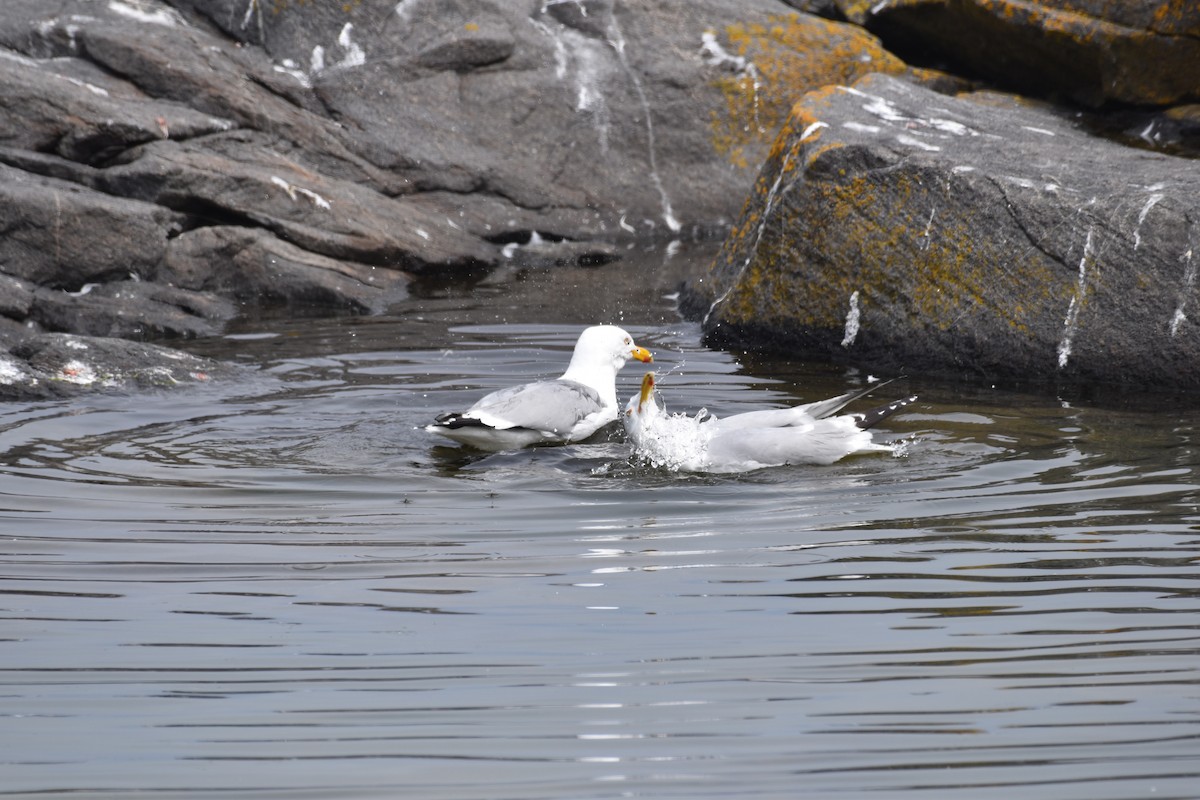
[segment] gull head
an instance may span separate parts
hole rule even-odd
[[[656,390],[656,380],[653,372],[646,372],[642,380],[639,392],[631,397],[628,403],[622,420],[627,432],[632,435],[641,432],[653,420],[665,412],[665,406],[661,397]]]
[[[620,327],[609,325],[587,327],[581,334],[575,346],[570,364],[563,378],[578,380],[585,383],[592,383],[584,377],[591,376],[610,370],[613,376],[621,369],[629,359],[645,362],[650,362],[654,359],[649,351],[637,345],[630,334]]]

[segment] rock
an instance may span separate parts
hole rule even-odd
[[[730,113],[714,124],[717,147],[737,163],[746,163],[748,157],[756,161],[763,156],[756,145],[758,137],[778,130],[786,119],[795,100],[806,91],[830,84],[848,84],[869,73],[899,74],[906,71],[905,65],[859,28],[805,15],[770,15],[762,21],[729,26],[725,33],[730,43],[728,51],[717,38],[705,39],[705,57],[709,64],[725,72],[717,82],[724,92]]]
[[[164,388],[230,378],[244,371],[237,367],[150,344],[116,339],[51,333],[27,337],[7,350],[0,349],[0,400],[18,400],[68,396],[88,391]]]
[[[233,304],[212,296],[139,281],[118,281],[101,284],[87,284],[78,292],[69,293],[53,289],[38,289],[27,318],[46,330],[80,333],[91,336],[107,336],[134,339],[209,336],[219,333],[222,323],[234,317]]]
[[[0,274],[0,318],[8,318],[12,320],[25,320],[33,306],[35,285],[7,275]]]
[[[495,260],[495,248],[450,226],[443,215],[409,206],[403,198],[391,198],[361,184],[323,175],[310,164],[281,154],[279,141],[252,131],[239,131],[187,142],[156,142],[132,150],[98,176],[95,183],[108,192],[174,209],[193,218],[191,225],[216,224],[263,227],[303,248],[328,257],[382,265],[400,269],[419,270],[428,265],[452,267]]]
[[[176,138],[186,138],[231,128],[233,123],[179,105],[147,97],[123,82],[115,80],[94,65],[79,59],[37,60],[20,56],[0,59],[0,137],[10,148],[55,153],[74,162],[96,164],[135,145],[166,137],[172,129]]]
[[[1200,389],[1200,326],[1190,318],[1199,313],[1196,282],[1200,256],[1200,171],[1188,160],[1131,149],[1087,135],[1062,116],[1036,105],[996,96],[952,99],[887,76],[870,76],[852,87],[832,87],[810,94],[797,104],[738,223],[707,277],[686,287],[686,312],[703,319],[706,337],[721,344],[821,356],[883,372],[969,374],[1007,381],[1110,383]]]
[[[183,234],[172,242],[160,278],[175,286],[233,299],[245,308],[284,308],[294,316],[336,313],[373,313],[383,311],[389,304],[405,297],[408,275],[394,270],[337,260],[315,254],[281,240],[261,229],[214,225]]]
[[[622,234],[621,222],[640,233],[672,236],[691,225],[718,229],[728,224],[774,131],[764,109],[789,106],[794,93],[832,79],[814,69],[803,84],[775,86],[777,54],[798,54],[771,33],[778,27],[811,43],[830,33],[832,23],[798,14],[782,14],[778,3],[761,0],[735,5],[719,0],[567,4],[410,1],[383,26],[354,25],[350,39],[367,54],[361,65],[328,68],[313,77],[315,92],[339,119],[360,133],[362,145],[374,164],[407,176],[417,191],[488,195],[559,221],[564,210],[591,209],[600,219],[559,234],[575,239]],[[842,80],[845,69],[862,75],[872,67],[856,58],[884,58],[874,38],[843,24],[835,54],[824,61]],[[746,58],[762,57],[764,67],[756,86]],[[338,33],[313,28],[306,40],[327,41]],[[289,39],[288,58],[302,58],[302,41]],[[756,98],[765,113],[745,131]],[[266,24],[299,27],[296,14]],[[729,64],[740,64],[744,74],[732,73]]]
[[[471,274],[500,265],[600,264],[621,255],[615,240],[699,235],[727,227],[796,91],[878,70],[903,71],[904,66],[861,29],[786,11],[776,0],[644,0],[547,3],[542,0],[361,0],[351,4],[275,4],[228,0],[8,1],[0,9],[0,274],[12,293],[0,306],[5,342],[39,329],[131,337],[192,337],[217,332],[232,315],[283,306],[293,313],[372,313],[403,294],[411,275]]]
[[[181,229],[181,217],[163,206],[102,193],[68,181],[34,175],[20,170],[0,165],[0,272],[43,286],[74,291],[89,283],[153,274],[165,255],[168,239]]]
[[[793,11],[781,0],[357,0],[345,3],[273,3],[249,0],[7,0],[0,9],[0,288],[13,290],[0,304],[0,336],[6,342],[50,328],[128,336],[195,336],[218,330],[230,317],[280,305],[295,313],[372,313],[405,292],[409,279],[479,274],[496,266],[597,263],[617,257],[630,240],[700,236],[728,228],[796,97],[826,84],[850,84],[869,72],[903,75],[953,91],[957,78],[910,69],[862,28]],[[791,5],[833,16],[836,9],[904,42],[935,34],[964,60],[1005,57],[1025,40],[1038,59],[1031,76],[1055,75],[1057,47],[1062,47],[1062,91],[1112,99],[1194,98],[1196,26],[1190,7],[1152,2],[1117,10],[1103,0],[1059,0],[1054,9],[1015,0],[921,0],[869,5],[848,0],[790,0]],[[1162,116],[1158,139],[1188,141],[1193,116]],[[944,27],[957,21],[970,26],[972,40]],[[1021,81],[1023,65],[1009,61],[1011,75]]]
[[[1160,105],[1200,100],[1200,6],[1191,0],[1140,0],[1136,2],[1112,2],[1108,0],[909,0],[880,3],[873,0],[836,0],[844,15],[880,36],[891,50],[920,59],[939,58],[948,61],[958,71],[980,76],[1000,86],[1038,96],[1054,93],[1091,106],[1111,102]]]

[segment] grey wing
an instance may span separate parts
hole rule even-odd
[[[876,391],[900,378],[893,378],[888,380],[878,382],[864,389],[853,391],[825,400],[807,404],[798,408],[805,410],[812,418],[819,419],[828,417],[836,413],[850,403]]]
[[[567,435],[579,421],[602,410],[605,406],[598,393],[589,387],[570,381],[555,380],[528,384],[494,392],[484,397],[467,411],[467,415],[497,429],[524,428]]]
[[[856,390],[823,400],[787,408],[747,412],[719,419],[717,423],[721,431],[730,431],[757,428],[809,427],[817,420],[828,418],[837,413],[850,403],[887,385],[897,379],[893,379],[877,383],[863,390]]]
[[[808,405],[791,408],[762,410],[737,414],[717,419],[715,423],[718,430],[725,432],[737,430],[778,428],[799,426],[810,427],[816,420],[808,411]]]

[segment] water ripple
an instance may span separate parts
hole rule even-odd
[[[373,321],[308,323],[293,336],[231,340],[242,360],[262,367],[256,384],[206,388],[195,394],[107,396],[0,409],[0,617],[4,618],[2,796],[177,797],[668,798],[921,797],[1109,799],[1193,796],[1200,776],[1200,666],[1200,486],[1192,409],[1121,410],[908,380],[923,401],[890,420],[884,435],[904,443],[904,457],[853,458],[829,468],[791,467],[733,476],[681,476],[636,464],[618,433],[570,447],[484,455],[431,442],[419,428],[435,413],[492,388],[554,373],[574,340],[574,325]],[[695,326],[629,322],[632,332],[655,349],[671,409],[728,413],[837,394],[862,376],[827,366],[739,359],[701,346]],[[445,319],[460,319],[462,308],[445,298]],[[627,397],[638,376],[622,375],[619,392]]]

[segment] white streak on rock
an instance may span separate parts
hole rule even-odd
[[[939,146],[927,143],[907,134],[900,134],[896,136],[896,141],[906,146],[913,147],[930,152],[937,152],[943,149]]]
[[[1054,132],[1046,129],[1030,126],[1022,126],[1023,129],[1032,132],[1047,136],[1051,136],[1052,137],[1058,135]]]
[[[927,121],[928,125],[936,130],[957,136],[978,135],[978,133],[969,127],[961,123],[951,120],[932,118]]]
[[[855,341],[859,332],[860,324],[859,291],[855,290],[849,298],[849,309],[845,320],[844,335],[840,345],[844,348],[851,346]]]
[[[551,39],[554,43],[555,65],[555,77],[560,81],[566,79],[569,63],[569,50],[563,37],[559,32],[560,26],[553,27],[535,17],[530,19],[531,24]],[[554,3],[548,2],[541,7],[541,13],[545,14],[547,8]],[[412,0],[406,0],[402,5]],[[399,5],[396,10],[399,14]]]
[[[7,385],[11,385],[25,378],[25,373],[17,363],[4,356],[0,356],[0,384]]]
[[[719,305],[725,301],[735,288],[754,258],[773,210],[774,205],[780,193],[780,188],[784,177],[787,173],[792,154],[790,150],[785,156],[781,164],[774,181],[767,195],[763,212],[755,232],[754,241],[749,250],[746,258],[737,274],[731,281],[727,289],[718,297],[711,304],[702,321],[702,327],[707,325],[708,320]]]
[[[179,20],[175,12],[165,8],[154,11],[147,11],[117,0],[109,0],[108,9],[117,14],[136,21],[149,24],[155,24],[170,27],[175,26]]]
[[[1171,337],[1176,336],[1181,326],[1187,319],[1185,311],[1188,301],[1194,292],[1197,275],[1197,266],[1193,257],[1193,251],[1190,247],[1180,259],[1186,264],[1180,298],[1171,320],[1169,330]]]
[[[308,75],[302,70],[298,66],[295,61],[286,58],[281,64],[273,65],[273,70],[288,75],[292,77],[305,88],[311,88],[312,85]]]
[[[864,133],[879,133],[882,129],[878,126],[865,124],[852,121],[842,123],[842,127],[854,131]]]
[[[937,207],[935,205],[931,210],[927,223],[923,232],[919,238],[920,240],[918,245],[921,250],[927,250],[930,244],[931,238],[932,224],[936,214]]]
[[[407,22],[413,6],[417,4],[418,0],[400,0],[394,7],[394,13],[403,20]]]
[[[365,50],[351,39],[351,34],[354,24],[347,22],[343,27],[336,42],[342,47],[346,54],[337,66],[346,67],[353,67],[362,66],[366,61]]]
[[[607,41],[617,54],[620,65],[630,80],[638,96],[644,115],[647,140],[647,158],[650,178],[660,197],[663,221],[673,233],[682,229],[681,223],[675,218],[670,200],[657,168],[656,145],[651,106],[642,82],[636,71],[631,67],[625,54],[625,40],[615,17],[610,15]]]
[[[1180,327],[1187,319],[1186,315],[1181,307],[1176,309],[1170,322],[1169,328],[1170,334],[1172,337],[1176,336]]]
[[[78,291],[70,292],[64,292],[70,296],[79,297],[87,295],[95,288],[100,285],[97,283],[85,283]]]
[[[863,110],[885,121],[892,122],[900,122],[909,121],[911,118],[903,114],[889,101],[881,97],[866,95],[870,101],[862,106]]]
[[[331,210],[331,204],[322,196],[306,188],[295,186],[279,176],[271,176],[271,183],[283,189],[288,195],[291,200],[295,201],[301,196],[307,199],[316,207],[325,210]]]
[[[0,49],[0,58],[20,64],[27,67],[38,68],[40,64],[35,60],[5,49]]]
[[[1084,251],[1080,259],[1077,285],[1075,293],[1070,302],[1064,324],[1064,333],[1057,348],[1058,366],[1062,370],[1067,364],[1071,355],[1073,339],[1078,327],[1078,319],[1087,295],[1089,278],[1088,266],[1092,259],[1093,239],[1093,229],[1089,228],[1085,242]]]
[[[827,123],[819,121],[812,123],[804,129],[800,137],[801,142],[806,141],[820,129],[829,127]]]
[[[1025,178],[1014,176],[1001,176],[1002,180],[1026,189],[1034,189],[1038,186],[1031,180]]]
[[[736,56],[725,50],[711,29],[702,33],[700,54],[703,61],[710,66],[728,70],[736,74],[748,77],[751,82],[753,93],[752,105],[754,122],[759,133],[767,132],[761,123],[759,111],[760,103],[760,93],[763,86],[760,73],[754,62],[741,56]]]
[[[1151,194],[1139,214],[1133,237],[1135,251],[1139,248],[1141,240],[1140,235],[1140,229],[1151,210],[1166,196],[1162,194],[1157,193]]]

